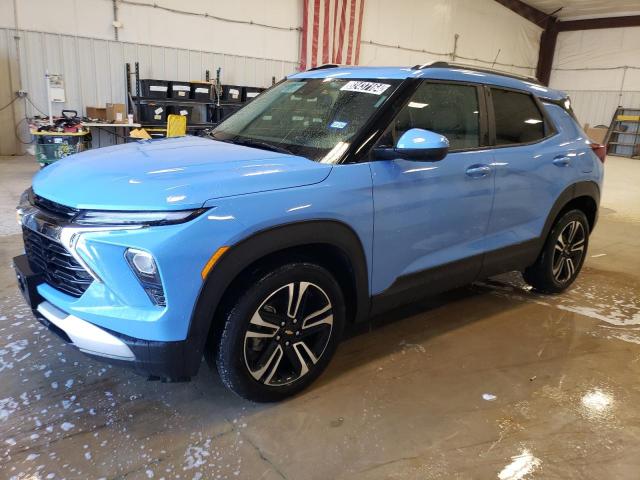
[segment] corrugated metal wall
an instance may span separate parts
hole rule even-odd
[[[205,79],[205,70],[210,70],[213,77],[217,68],[222,68],[222,81],[226,83],[264,87],[271,85],[273,76],[278,80],[297,69],[297,62],[239,56],[200,50],[189,50],[29,31],[21,31],[19,40],[22,72],[22,88],[27,91],[32,102],[39,110],[48,111],[44,76],[46,71],[65,75],[66,104],[56,104],[55,115],[63,109],[71,109],[83,114],[86,106],[103,106],[108,102],[124,102],[126,93],[125,78],[125,63],[139,62],[141,77],[184,81]],[[14,30],[0,28],[0,108],[13,99],[13,94],[18,88],[18,81]],[[19,100],[0,113],[0,154],[7,155],[20,153],[22,145],[16,137],[29,141],[28,132],[24,129],[24,100]],[[32,105],[26,104],[26,115],[30,116],[38,113]],[[21,122],[16,133],[15,122]]]
[[[18,153],[21,149],[21,142],[17,136],[16,131],[20,126],[20,119],[24,119],[25,114],[24,105],[24,100],[18,100],[14,101],[14,94],[20,87],[16,45],[13,32],[0,29],[0,110],[0,151],[0,155],[8,155]],[[27,138],[24,140],[28,141],[31,139]]]

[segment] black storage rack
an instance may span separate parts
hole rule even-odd
[[[199,109],[199,122],[187,121],[187,130],[197,135],[203,131],[213,128],[228,116],[225,111],[234,113],[253,99],[241,98],[237,101],[224,101],[220,76],[220,67],[216,73],[216,84],[212,86],[213,98],[207,101],[193,99],[171,98],[146,98],[140,95],[140,77],[139,62],[135,62],[133,70],[130,63],[125,63],[127,96],[127,112],[138,118],[140,106],[150,103],[162,105],[187,105]],[[166,123],[152,123],[138,121],[152,136],[160,137],[166,132]],[[239,87],[242,91],[242,97],[246,96],[245,90],[255,91],[264,89],[249,87]],[[205,83],[210,81],[210,70],[205,71]],[[276,83],[275,77],[272,77],[272,85]]]
[[[192,122],[188,119],[187,126],[187,130],[197,134],[199,131],[215,127],[217,123],[206,121],[210,118],[214,118],[213,110],[216,108],[216,102],[212,99],[208,101],[203,101],[191,99],[175,98],[145,98],[140,95],[140,75],[139,62],[135,62],[133,70],[130,63],[125,63],[125,68],[127,95],[127,112],[139,118],[138,112],[140,105],[151,103],[165,105],[188,105],[199,109],[198,114],[200,121]],[[138,122],[153,136],[163,136],[163,132],[166,132],[166,123]],[[208,70],[206,72],[206,81],[210,79],[210,74]]]

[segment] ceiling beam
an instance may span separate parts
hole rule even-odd
[[[633,16],[610,17],[590,19],[567,21],[558,22],[558,27],[559,31],[567,31],[586,30],[611,28],[632,27],[640,26],[640,15]]]
[[[495,1],[543,29],[541,37],[536,76],[543,84],[548,85],[550,79],[558,32],[599,29],[640,26],[640,15],[566,21],[559,21],[555,16],[547,14],[519,0],[495,0]]]
[[[494,0],[498,3],[511,10],[526,19],[542,28],[546,28],[546,24],[550,19],[554,18],[540,10],[537,9],[527,4],[520,0]]]

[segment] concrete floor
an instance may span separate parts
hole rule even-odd
[[[36,166],[32,158],[0,158],[0,324],[0,478],[43,479],[59,478],[306,479],[573,479],[638,479],[640,466],[640,162],[610,157],[606,165],[606,184],[599,224],[593,236],[586,265],[576,285],[564,295],[551,297],[532,294],[514,273],[453,292],[378,320],[371,332],[354,335],[343,343],[326,373],[306,393],[277,405],[256,405],[240,400],[224,389],[214,373],[206,368],[188,385],[148,382],[130,372],[100,364],[66,347],[33,319],[16,289],[9,259],[22,251],[11,209]]]

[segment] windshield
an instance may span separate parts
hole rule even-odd
[[[399,84],[399,80],[350,80],[335,78],[318,79],[297,79],[285,81],[262,94],[213,130],[213,138],[254,147],[286,152],[324,163],[335,163],[342,155],[358,133],[392,94]]]

